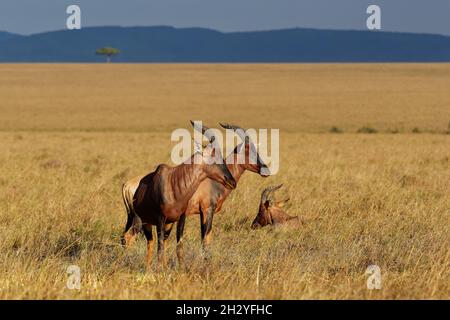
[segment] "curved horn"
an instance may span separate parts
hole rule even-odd
[[[195,130],[202,133],[209,141],[210,143],[214,142],[215,138],[215,137],[211,132],[208,127],[202,124],[201,128],[197,125],[196,124],[194,121],[190,120],[191,124]]]
[[[233,125],[225,123],[218,123],[225,129],[229,129],[234,130],[243,141],[248,142],[249,137],[245,134],[245,130],[242,128],[238,126]]]
[[[269,198],[273,192],[279,189],[284,185],[282,184],[280,184],[276,186],[271,186],[264,189],[261,196],[261,204],[266,202]]]

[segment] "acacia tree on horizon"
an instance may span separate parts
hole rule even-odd
[[[96,50],[96,55],[101,55],[106,56],[106,62],[109,63],[111,62],[111,58],[116,55],[120,54],[120,50],[112,47],[104,47]]]

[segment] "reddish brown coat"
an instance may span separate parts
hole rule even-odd
[[[147,267],[150,268],[152,255],[152,225],[157,226],[158,244],[158,263],[165,265],[164,248],[164,242],[168,237],[174,223],[184,216],[188,203],[202,181],[208,178],[213,179],[227,188],[234,189],[236,186],[236,182],[221,158],[221,163],[216,161],[216,149],[211,145],[215,138],[209,135],[210,143],[204,150],[202,154],[198,153],[192,156],[191,161],[175,167],[171,167],[163,164],[158,166],[156,170],[144,176],[138,177],[125,184],[123,188],[123,196],[128,215],[128,219],[123,237],[124,244],[128,245],[132,243],[138,230],[137,221],[141,222],[148,244]],[[205,135],[206,127],[202,130]]]
[[[298,227],[302,224],[300,219],[296,216],[291,216],[286,213],[282,208],[289,199],[278,201],[273,200],[272,195],[275,190],[279,189],[282,185],[271,187],[266,188],[262,193],[258,212],[251,226],[252,229],[260,228],[268,225],[277,226],[283,225],[286,226]]]

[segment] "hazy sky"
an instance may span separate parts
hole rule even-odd
[[[212,28],[223,31],[259,30],[292,27],[302,27],[344,29],[366,29],[366,9],[369,4],[379,4],[382,10],[382,31],[396,31],[450,34],[450,0],[279,0],[77,0],[0,0],[0,30],[24,34],[28,34],[65,28],[66,14],[66,7],[71,4],[79,4],[82,11],[82,26],[117,25],[126,26],[147,25],[170,25],[178,27],[190,27],[195,26]]]

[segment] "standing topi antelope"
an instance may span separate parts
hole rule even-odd
[[[131,180],[123,185],[123,196],[128,216],[123,239],[123,244],[128,245],[132,243],[141,223],[147,242],[147,271],[151,269],[153,246],[152,226],[156,226],[158,241],[158,267],[165,267],[166,263],[164,251],[164,245],[169,236],[173,226],[185,213],[189,200],[193,195],[202,181],[209,178],[219,183],[230,190],[236,188],[236,181],[224,163],[219,148],[212,147],[215,139],[206,126],[199,128],[191,121],[192,125],[208,139],[209,143],[201,154],[197,152],[191,157],[191,162],[172,167],[164,164],[159,165],[155,171],[146,175]]]
[[[289,198],[281,201],[277,201],[273,200],[273,195],[275,191],[281,188],[283,184],[278,185],[269,187],[263,190],[259,207],[258,213],[251,226],[252,229],[255,229],[263,227],[267,225],[271,225],[275,226],[282,225],[286,225],[296,227],[300,226],[301,222],[297,216],[294,217],[287,214],[282,208],[287,201],[289,201]]]
[[[206,179],[201,183],[196,191],[189,201],[185,214],[181,217],[177,224],[177,257],[181,266],[183,262],[182,238],[186,216],[200,214],[201,232],[201,238],[205,252],[211,240],[212,223],[214,214],[220,211],[224,202],[232,190],[225,187],[212,179]],[[268,177],[270,174],[270,170],[260,157],[255,146],[249,137],[241,127],[227,124],[220,124],[223,128],[234,130],[243,142],[239,144],[229,156],[225,160],[228,169],[237,183],[242,175],[246,170],[257,173],[263,177]],[[243,156],[241,162],[237,157]]]
[[[220,211],[224,202],[230,193],[230,189],[225,187],[213,179],[205,179],[199,186],[197,190],[189,201],[186,211],[180,218],[177,224],[177,248],[176,250],[179,263],[183,265],[183,256],[182,239],[186,216],[200,214],[201,230],[201,239],[205,250],[211,239],[213,214]],[[254,144],[241,127],[227,124],[221,124],[222,128],[234,130],[243,142],[239,144],[225,160],[226,165],[228,169],[237,183],[242,175],[247,170],[253,172],[258,173],[263,177],[269,177],[270,171],[257,152]],[[133,198],[140,180],[144,177],[140,176],[129,181],[124,185],[123,192],[125,204],[128,212],[132,212],[132,208]],[[130,239],[123,239],[126,244],[131,245],[136,234],[140,231],[140,227],[138,219],[133,219],[133,214],[129,215],[129,232],[124,235]],[[243,155],[244,161],[238,161],[239,155]],[[253,152],[253,161],[250,160]]]

